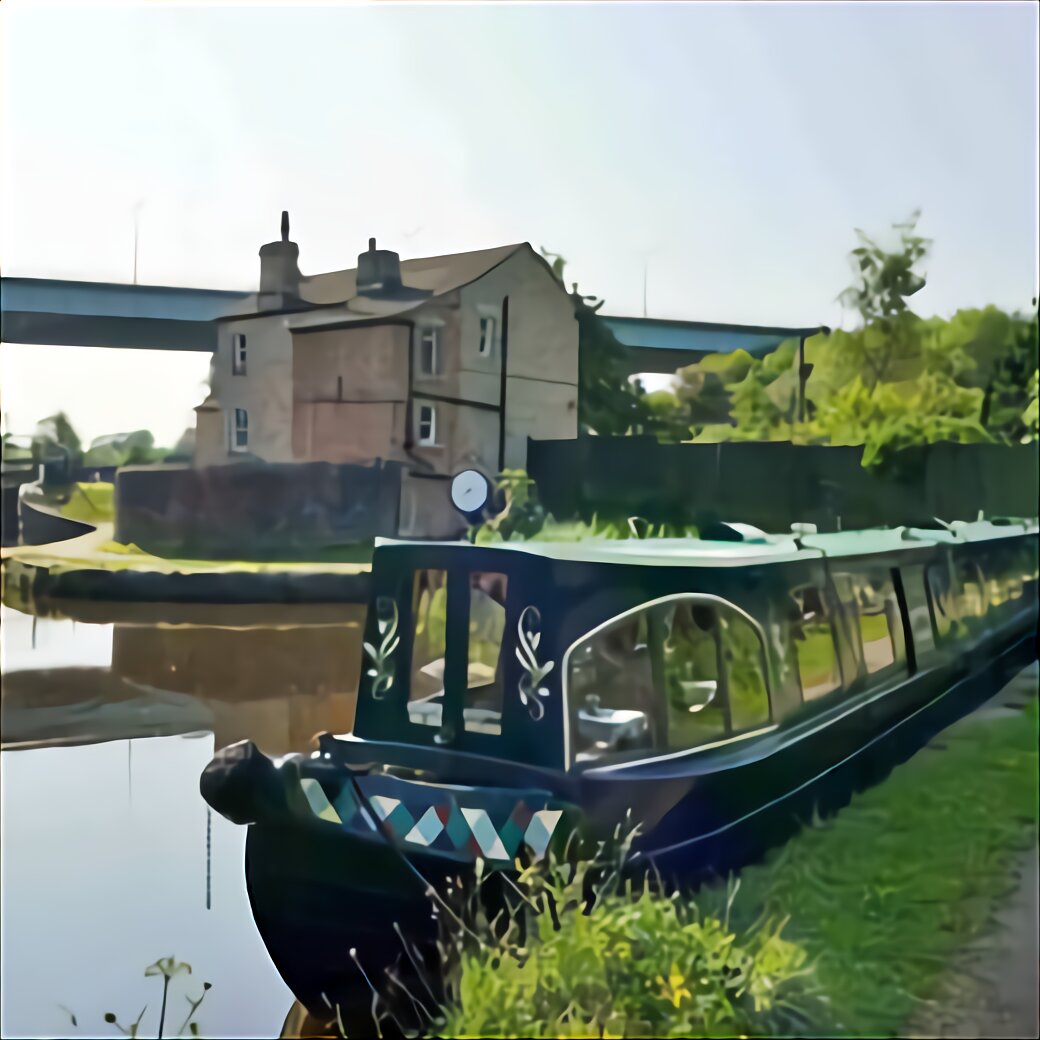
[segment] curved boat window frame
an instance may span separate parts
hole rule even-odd
[[[571,771],[578,764],[572,751],[570,691],[570,663],[572,654],[582,645],[597,635],[622,621],[659,606],[680,602],[727,609],[738,615],[751,626],[759,642],[764,668],[763,679],[769,712],[769,724],[750,731],[727,736],[721,739],[693,747],[674,750],[662,748],[659,753],[648,754],[637,760],[614,762],[592,762],[587,765],[588,771],[631,767],[648,762],[676,759],[769,733],[778,727],[773,708],[773,689],[769,667],[768,644],[763,625],[746,610],[724,597],[708,593],[683,592],[669,594],[642,602],[605,620],[583,633],[568,646],[562,656],[560,681],[563,734],[564,768]]]

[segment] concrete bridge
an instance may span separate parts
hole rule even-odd
[[[200,351],[210,352],[216,347],[217,318],[235,312],[252,293],[195,288],[24,278],[1,278],[0,287],[0,338],[9,343],[70,345]],[[603,320],[626,348],[629,371],[670,373],[711,353],[728,353],[741,349],[762,357],[789,339],[801,342],[822,329],[818,327],[766,327],[643,318],[602,316]]]
[[[234,310],[251,293],[175,287],[7,277],[0,279],[0,338],[9,343],[66,345],[200,351],[212,351],[216,345],[217,327],[213,320]]]

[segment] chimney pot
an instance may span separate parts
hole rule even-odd
[[[376,248],[376,239],[373,237],[369,237],[369,250],[373,252]]]

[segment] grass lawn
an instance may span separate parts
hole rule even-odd
[[[96,525],[100,523],[111,522],[114,518],[114,484],[105,482],[74,483],[69,490],[67,501],[58,504],[59,513],[66,518]]]
[[[907,1019],[932,997],[954,955],[985,928],[999,899],[1014,888],[1013,864],[1037,840],[1038,802],[1037,701],[1032,699],[1026,712],[1014,716],[966,720],[942,734],[934,745],[895,770],[885,782],[857,797],[837,816],[805,829],[763,864],[744,870],[734,911],[752,915],[762,911],[791,920],[784,935],[806,947],[815,962],[817,980],[829,1004],[829,1021],[820,1023],[820,1035],[873,1036],[899,1035]]]

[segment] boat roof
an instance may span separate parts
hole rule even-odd
[[[943,544],[965,544],[1038,532],[1036,521],[1002,523],[981,522],[956,522],[941,529],[901,527],[800,535],[759,533],[739,542],[694,538],[670,538],[620,539],[592,538],[564,541],[532,540],[495,542],[476,546],[467,541],[403,541],[377,538],[376,547],[467,549],[477,548],[519,553],[559,561],[657,566],[726,567],[826,558],[854,557]]]

